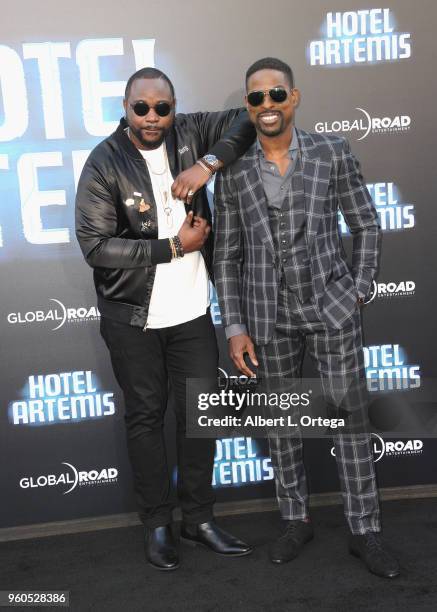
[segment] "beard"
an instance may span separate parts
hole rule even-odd
[[[151,150],[159,148],[163,142],[169,130],[161,129],[156,129],[156,134],[151,138],[145,137],[143,129],[136,129],[129,125],[130,134],[134,136],[137,141],[146,149]]]

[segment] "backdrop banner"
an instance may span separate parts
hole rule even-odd
[[[3,7],[0,46],[0,267],[2,293],[0,319],[2,376],[0,426],[0,528],[135,511],[135,506],[125,440],[122,397],[112,373],[108,352],[99,334],[99,318],[91,271],[84,261],[74,236],[74,200],[79,175],[90,150],[116,128],[121,114],[125,80],[139,67],[155,66],[167,73],[175,85],[178,112],[218,110],[243,105],[245,71],[250,64],[263,56],[275,56],[291,64],[303,98],[295,122],[307,131],[346,137],[360,162],[381,221],[383,242],[380,270],[363,315],[366,364],[374,453],[380,487],[436,483],[437,442],[433,435],[437,419],[437,403],[427,387],[436,377],[435,347],[437,294],[434,278],[437,186],[433,159],[436,87],[435,73],[437,2],[421,0],[419,10],[408,0],[387,0],[382,5],[370,0],[314,0],[306,7],[295,0],[273,0],[268,7],[256,0],[223,0],[219,3],[145,0],[105,1],[72,4],[51,0],[29,0],[25,5],[8,3]],[[274,496],[273,472],[265,439],[240,436],[218,439],[213,480],[219,502]],[[339,487],[331,440],[305,439],[305,456],[312,492],[338,491]],[[211,312],[220,348],[220,378],[238,376],[230,361],[213,287]],[[167,434],[170,465],[175,463],[174,424],[169,409]],[[418,426],[395,436],[394,426],[411,417]],[[349,255],[351,238],[340,214],[338,227]],[[317,376],[310,362],[305,362],[304,376]]]

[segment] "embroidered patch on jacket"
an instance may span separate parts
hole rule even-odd
[[[141,213],[147,212],[151,208],[151,204],[145,202],[144,199],[141,199],[138,210]]]

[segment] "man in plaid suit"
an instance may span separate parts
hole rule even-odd
[[[264,58],[251,66],[246,73],[246,106],[257,131],[257,141],[247,152],[217,177],[215,191],[215,252],[214,269],[218,299],[233,362],[242,373],[252,377],[256,365],[258,377],[271,381],[299,377],[305,348],[315,362],[327,400],[335,403],[329,392],[334,388],[354,389],[363,402],[364,368],[359,308],[369,291],[377,269],[380,229],[374,205],[364,183],[358,163],[344,138],[307,133],[294,127],[294,111],[300,100],[289,65],[273,58]],[[398,562],[384,549],[381,539],[378,495],[369,435],[363,428],[352,433],[337,433],[333,437],[346,517],[350,531],[349,551],[362,559],[370,571],[391,579],[399,574]],[[302,456],[302,438],[297,429],[284,437],[270,430],[269,441],[280,511],[285,523],[283,535],[270,547],[271,562],[283,563],[295,558],[306,543],[314,537],[308,513],[308,494]],[[338,229],[339,206],[353,236],[352,270],[347,264]],[[246,354],[254,366],[249,367],[243,358]]]

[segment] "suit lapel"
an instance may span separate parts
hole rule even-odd
[[[275,251],[273,239],[271,232],[267,206],[267,202],[260,172],[255,145],[253,145],[245,155],[241,159],[241,172],[238,179],[240,193],[243,189],[248,200],[243,202],[244,212],[249,216],[251,225],[258,234],[265,247],[274,255]]]
[[[308,133],[301,130],[297,130],[301,154],[305,197],[305,204],[307,220],[307,241],[309,252],[311,249],[317,233],[319,224],[323,214],[323,210],[330,179],[331,169],[331,160],[321,159],[319,148]]]
[[[313,140],[310,134],[302,130],[297,130],[302,164],[303,178],[305,197],[305,207],[307,219],[307,244],[310,251],[314,242],[322,216],[331,174],[331,159],[322,158],[319,146]],[[245,213],[249,216],[251,224],[268,250],[274,255],[275,251],[273,239],[270,228],[266,198],[260,173],[255,143],[241,159],[241,171],[238,178],[239,190],[244,192],[249,200],[244,203]]]

